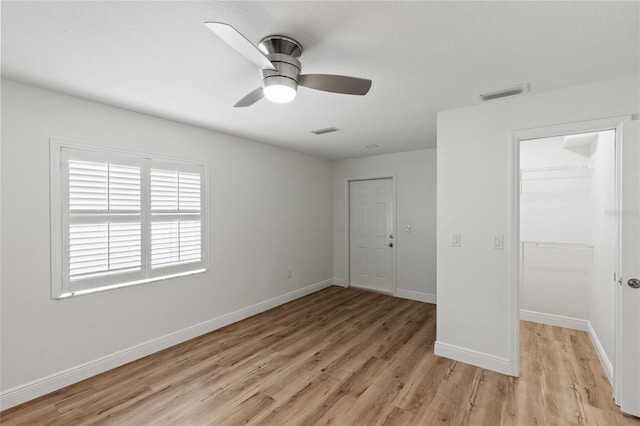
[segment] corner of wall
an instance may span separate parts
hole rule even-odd
[[[338,278],[334,277],[333,280],[333,285],[341,286],[347,288],[346,280],[343,278]]]

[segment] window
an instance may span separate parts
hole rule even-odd
[[[52,140],[52,280],[53,296],[59,298],[201,272],[206,270],[204,196],[205,167],[203,163],[153,158],[137,154],[116,152]]]

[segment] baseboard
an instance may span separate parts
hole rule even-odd
[[[438,341],[436,341],[434,351],[436,355],[473,365],[482,368],[508,375],[514,375],[514,368],[509,359],[481,352],[458,346]]]
[[[347,287],[346,282],[344,278],[335,278],[334,276],[333,280],[333,284],[338,286]]]
[[[606,353],[591,323],[592,322],[587,322],[588,327],[587,331],[590,337],[595,349],[604,371],[613,388],[613,366]]]
[[[557,315],[544,313],[522,309],[520,309],[520,318],[521,320],[562,327],[575,330],[584,331],[588,331],[589,324],[588,320],[571,317]]]
[[[432,304],[436,304],[437,299],[435,294],[428,293],[415,291],[411,290],[397,289],[396,296],[402,298],[423,302]]]
[[[329,279],[290,292],[186,328],[105,356],[97,359],[12,388],[0,393],[0,411],[25,402],[125,364],[228,325],[328,287],[333,284],[333,280]]]
[[[394,296],[394,295],[393,291],[384,289],[382,289],[371,287],[364,286],[351,283],[349,287],[362,290],[378,293],[390,296]]]

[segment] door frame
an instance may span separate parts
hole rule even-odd
[[[350,252],[350,182],[355,181],[360,181],[386,179],[391,179],[392,193],[392,212],[393,216],[392,223],[392,232],[395,238],[394,249],[392,253],[392,292],[386,294],[397,296],[397,252],[398,246],[397,223],[397,172],[370,175],[352,176],[344,178],[345,208],[345,216],[344,214],[345,225],[345,287],[351,287]]]
[[[620,129],[623,122],[631,120],[632,115],[626,115],[597,119],[565,123],[547,126],[517,130],[510,132],[509,137],[510,141],[512,174],[511,183],[509,226],[510,230],[509,273],[511,284],[509,288],[509,314],[510,358],[512,362],[512,375],[520,376],[520,317],[519,313],[520,307],[519,295],[521,280],[520,210],[520,189],[521,185],[520,162],[520,142],[524,140],[544,138],[579,133],[584,133],[615,129],[616,133],[615,142],[615,204],[619,209],[620,173]],[[614,392],[617,396],[615,373],[615,367],[618,363],[619,326],[618,289],[616,289],[615,324],[615,349],[613,371],[609,371],[600,353],[596,351],[605,371],[610,378]],[[614,256],[614,263],[617,270],[615,274],[619,275],[620,254],[618,249]],[[619,247],[619,232],[616,232],[617,243]],[[614,225],[619,230],[619,223]]]

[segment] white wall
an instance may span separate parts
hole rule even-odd
[[[253,305],[252,312],[287,298],[255,305],[306,288],[316,289],[329,283],[332,273],[332,166],[329,161],[228,136],[7,81],[2,81],[2,196],[1,381],[3,395],[18,393],[25,384],[48,377],[55,385],[44,385],[30,393],[28,385],[23,397],[83,375],[72,373],[78,366],[100,359],[107,368],[110,361],[106,357],[168,335],[167,345],[185,335],[170,335],[188,329],[191,334],[213,327],[221,316]],[[210,217],[209,241],[211,265],[209,271],[203,274],[62,300],[52,300],[50,294],[49,137],[164,155],[208,161],[210,166],[208,193]],[[293,279],[287,279],[288,269],[293,271]]]
[[[415,151],[345,160],[335,161],[333,173],[333,218],[333,240],[334,278],[343,284],[347,274],[346,255],[346,178],[370,177],[396,174],[397,194],[396,198],[397,224],[395,249],[397,258],[397,287],[399,296],[435,303],[436,286],[435,259],[435,180],[436,174],[435,159],[436,155],[435,148]],[[406,225],[411,225],[411,233],[406,232]]]
[[[518,349],[516,345],[517,303],[515,299],[513,265],[517,264],[517,243],[512,210],[515,200],[512,131],[636,113],[640,110],[638,74],[549,92],[535,93],[445,112],[438,114],[437,185],[437,281],[438,309],[436,353],[505,373],[517,374]],[[505,235],[505,250],[495,250],[490,247],[493,234]],[[450,233],[462,233],[462,248],[450,247]]]

